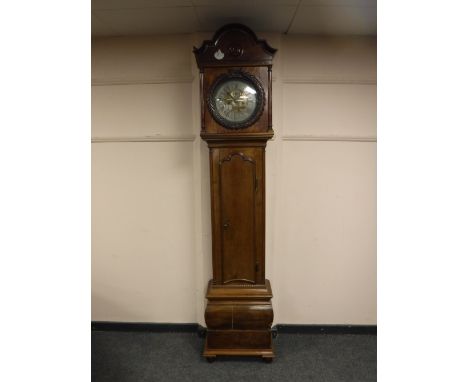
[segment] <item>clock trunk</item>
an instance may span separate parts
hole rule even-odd
[[[231,147],[211,148],[210,153],[212,183],[212,242],[214,266],[213,283],[217,285],[230,284],[264,284],[264,234],[265,228],[264,191],[264,148],[260,147]]]

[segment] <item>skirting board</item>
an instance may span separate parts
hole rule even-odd
[[[281,324],[277,324],[271,329],[276,329],[280,333],[299,333],[304,334],[308,333],[313,334],[356,334],[377,335],[377,325],[325,325]]]
[[[207,328],[195,323],[151,323],[125,322],[91,321],[91,331],[126,331],[131,332],[135,331],[144,332],[195,332],[203,336]],[[304,324],[299,325],[295,324],[278,324],[272,327],[273,337],[276,337],[276,334],[280,333],[316,334],[354,334],[377,335],[377,325],[320,325],[314,324],[310,325]]]
[[[202,326],[195,323],[163,323],[121,322],[99,321],[91,321],[91,331],[112,331],[143,332],[198,332]]]

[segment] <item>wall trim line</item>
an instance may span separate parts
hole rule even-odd
[[[320,77],[312,78],[286,78],[281,79],[283,84],[339,84],[362,85],[377,85],[377,79],[367,78],[335,78],[331,77],[329,78],[325,77],[321,78]]]
[[[116,78],[104,79],[94,78],[90,81],[92,86],[103,86],[126,85],[133,85],[156,84],[160,84],[183,83],[192,83],[194,79],[194,75],[189,77],[162,77],[158,78],[136,79],[122,79]]]
[[[102,86],[125,85],[163,84],[180,83],[192,83],[195,77],[191,76],[189,77],[160,77],[152,78],[132,79],[112,78],[106,79],[94,78],[90,81],[92,86]],[[365,78],[337,78],[329,77],[319,78],[321,77],[313,78],[302,78],[300,77],[296,78],[290,77],[292,78],[282,78],[281,81],[284,84],[339,84],[372,85],[377,85],[377,79]],[[278,78],[273,75],[273,82],[277,82]]]
[[[122,322],[100,321],[91,321],[91,331],[123,331],[136,332],[134,331],[143,332],[196,332],[201,328],[201,325],[194,323],[161,323],[139,322]]]
[[[273,330],[276,329],[278,333],[296,334],[354,334],[373,335],[377,335],[377,325],[357,325],[335,324],[309,324],[311,325],[303,324],[278,324],[273,327]]]
[[[280,138],[285,141],[334,141],[357,142],[377,142],[377,138],[370,136],[330,136],[308,135],[285,135]]]
[[[130,137],[92,137],[91,140],[92,143],[107,143],[130,142],[191,142],[195,141],[196,137],[195,135],[189,135],[185,136],[146,136],[140,137],[136,136]]]
[[[196,323],[161,323],[139,322],[123,322],[101,321],[91,321],[91,331],[101,331],[154,332],[186,332],[197,333],[200,335],[204,335],[206,328]],[[288,334],[350,334],[377,335],[377,325],[358,325],[336,324],[277,324],[272,327],[273,336],[283,333]]]

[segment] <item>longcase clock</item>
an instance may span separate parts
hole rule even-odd
[[[208,301],[205,313],[207,333],[203,355],[210,361],[221,355],[243,355],[260,356],[271,362],[273,355],[271,326],[273,321],[272,294],[270,283],[265,277],[265,149],[267,141],[273,137],[272,122],[272,60],[276,50],[260,39],[248,28],[239,24],[229,24],[217,31],[212,40],[204,41],[201,47],[193,49],[200,72],[201,127],[201,138],[207,142],[210,155],[212,247],[213,278],[209,281],[206,296]]]

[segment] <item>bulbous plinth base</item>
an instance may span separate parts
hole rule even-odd
[[[217,356],[261,356],[265,361],[270,362],[274,356],[272,344],[272,336],[271,327],[273,320],[273,310],[271,302],[272,296],[270,282],[266,279],[264,285],[213,285],[210,280],[206,296],[208,301],[205,313],[205,319],[207,326],[206,340],[203,356],[210,360]]]

